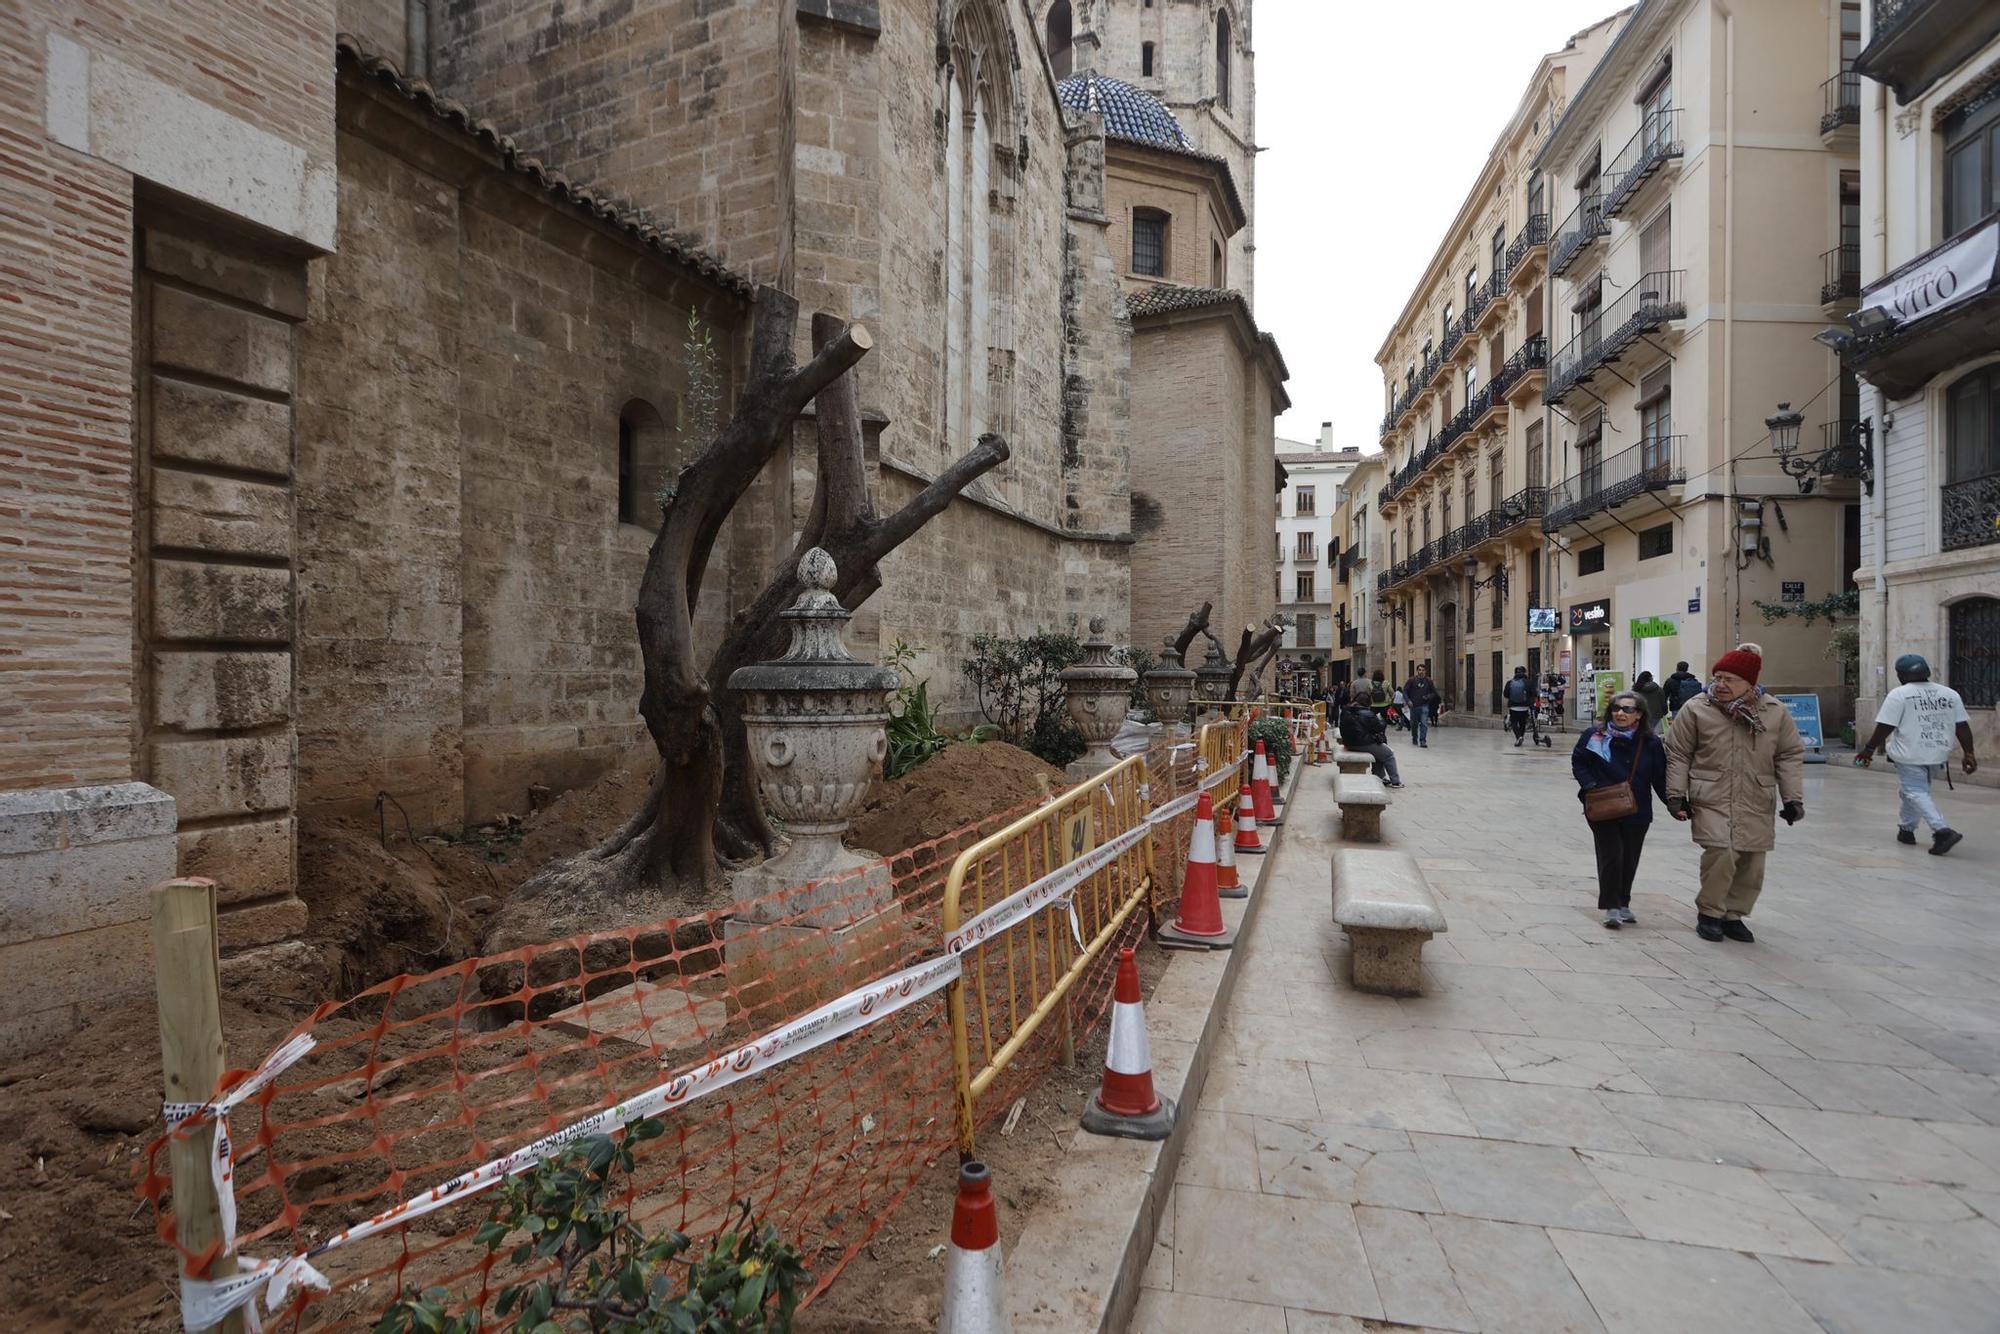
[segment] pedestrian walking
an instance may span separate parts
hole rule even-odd
[[[1668,700],[1665,690],[1655,679],[1650,671],[1641,671],[1634,682],[1633,691],[1642,700],[1647,713],[1650,729],[1657,731],[1668,710]]]
[[[1405,690],[1399,686],[1393,693],[1390,714],[1390,719],[1399,729],[1407,731],[1411,730],[1408,698]]]
[[[1533,687],[1528,678],[1526,666],[1516,666],[1513,676],[1502,689],[1507,713],[1507,722],[1514,735],[1516,747],[1522,746],[1533,705]]]
[[[1365,703],[1379,715],[1386,713],[1391,705],[1391,695],[1384,681],[1384,674],[1382,670],[1376,669],[1366,687],[1367,695]]]
[[[1669,716],[1676,714],[1689,702],[1703,692],[1703,682],[1689,670],[1689,663],[1684,660],[1678,662],[1675,671],[1669,676],[1664,684],[1667,700]]]
[[[1610,700],[1604,717],[1581,736],[1572,753],[1572,767],[1594,843],[1598,876],[1598,908],[1604,912],[1603,926],[1614,931],[1637,920],[1630,910],[1631,892],[1643,845],[1653,819],[1653,795],[1666,799],[1667,762],[1664,747],[1652,728],[1646,707],[1636,692],[1620,692]]]
[[[1406,684],[1405,693],[1409,703],[1413,742],[1418,748],[1427,748],[1430,725],[1441,697],[1429,673],[1429,665],[1425,664]]]
[[[1961,768],[1967,776],[1977,772],[1977,763],[1969,717],[1959,693],[1930,679],[1930,664],[1919,654],[1905,654],[1894,663],[1900,685],[1885,697],[1872,735],[1856,756],[1856,765],[1869,768],[1877,751],[1884,748],[1899,774],[1898,842],[1915,845],[1917,823],[1926,822],[1932,831],[1931,855],[1943,855],[1963,840],[1963,834],[1949,826],[1930,793],[1932,778],[1946,769],[1954,733],[1962,751]]]
[[[1715,662],[1708,687],[1682,710],[1667,736],[1667,805],[1676,820],[1691,822],[1693,840],[1701,849],[1697,932],[1703,940],[1755,940],[1745,922],[1763,887],[1767,856],[1775,844],[1775,819],[1779,814],[1791,825],[1803,817],[1803,742],[1787,707],[1757,685],[1762,663],[1759,646],[1745,643]]]
[[[1387,787],[1396,788],[1403,786],[1393,751],[1387,744],[1385,725],[1379,713],[1357,702],[1341,715],[1339,727],[1343,746],[1348,750],[1370,755],[1374,761],[1372,771]]]

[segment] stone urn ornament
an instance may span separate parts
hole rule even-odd
[[[812,926],[843,926],[882,907],[893,898],[890,874],[873,854],[846,849],[841,839],[881,770],[887,747],[888,698],[901,682],[896,670],[852,658],[842,642],[842,629],[851,615],[832,594],[838,570],[827,552],[815,547],[803,556],[798,571],[806,589],[780,617],[790,628],[790,646],[780,658],[734,670],[727,684],[744,698],[742,711],[758,793],[765,807],[783,820],[790,844],[782,853],[731,878],[734,896],[750,918],[763,921],[789,920]],[[831,876],[843,876],[832,884],[815,885]]]
[[[1233,666],[1218,641],[1210,636],[1206,658],[1202,666],[1197,671],[1197,697],[1207,705],[1216,706],[1226,702]]]
[[[1197,671],[1185,667],[1176,651],[1174,636],[1167,636],[1163,642],[1167,650],[1158,664],[1143,675],[1143,687],[1147,702],[1157,722],[1170,728],[1185,725],[1189,704],[1194,694],[1197,678]]]
[[[1119,761],[1108,745],[1123,725],[1128,711],[1131,687],[1139,677],[1133,669],[1111,662],[1112,645],[1104,639],[1104,619],[1094,617],[1089,624],[1090,638],[1085,642],[1083,659],[1058,674],[1065,687],[1068,714],[1089,747],[1085,755],[1070,764],[1064,773],[1073,781],[1094,776],[1114,766]]]

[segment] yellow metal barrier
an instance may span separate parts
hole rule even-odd
[[[1068,998],[1077,981],[1149,897],[1155,877],[1151,837],[1140,836],[1101,868],[1066,890],[1068,909],[1057,899],[1037,907],[1030,916],[962,950],[962,974],[946,992],[958,1098],[960,1148],[969,1156],[975,1149],[975,1112],[979,1098],[1053,1016],[1060,1025],[1066,1051],[1072,1040]],[[947,876],[942,923],[948,940],[963,925],[1083,855],[1147,824],[1150,774],[1144,756],[1134,756],[1065,793],[959,854]]]

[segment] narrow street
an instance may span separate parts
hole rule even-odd
[[[1568,769],[1569,734],[1539,753],[1495,732],[1445,729],[1425,751],[1397,742],[1406,783],[1385,819],[1388,841],[1419,858],[1450,923],[1425,949],[1427,993],[1419,999],[1373,998],[1348,986],[1345,940],[1330,920],[1329,858],[1339,839],[1330,768],[1307,772],[1246,946],[1250,950],[1130,1329],[1148,1334],[1226,1329],[1235,1334],[1332,1334],[1371,1320],[1461,1331],[1994,1331],[2000,1323],[2000,796],[1988,788],[1941,793],[1942,807],[1969,835],[1949,858],[1894,843],[1895,779],[1834,764],[1807,767],[1807,821],[1780,834],[1751,944],[1701,942],[1692,931],[1696,856],[1684,828],[1664,819],[1651,830],[1634,900],[1639,926],[1607,932],[1596,914],[1592,851]]]

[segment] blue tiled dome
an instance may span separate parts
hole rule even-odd
[[[1091,73],[1062,80],[1058,85],[1059,98],[1065,110],[1096,112],[1104,117],[1107,133],[1117,137],[1183,150],[1191,149],[1192,145],[1170,111],[1155,97],[1125,82]]]

